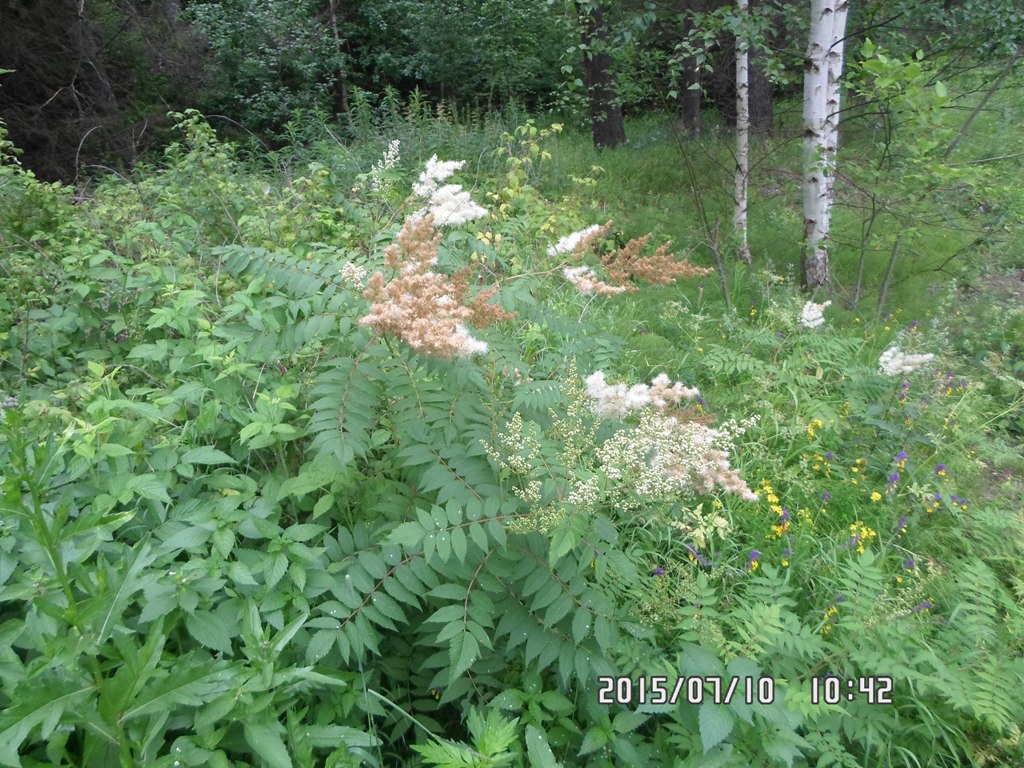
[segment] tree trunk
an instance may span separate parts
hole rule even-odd
[[[336,111],[345,114],[349,114],[349,107],[348,92],[344,68],[342,61],[343,56],[338,27],[338,22],[336,8],[336,0],[329,0],[329,5],[331,28],[338,68],[337,79],[334,86],[335,106]]]
[[[695,53],[683,57],[681,64],[683,73],[680,115],[681,128],[691,137],[701,136],[704,127],[702,116],[702,63]],[[698,14],[705,11],[706,0],[676,0],[675,9],[681,20],[680,40],[687,41],[693,26],[693,17],[689,14]]]
[[[802,260],[802,286],[805,291],[830,285],[830,273],[828,248],[831,211],[834,195],[835,154],[837,150],[840,95],[840,80],[843,64],[843,43],[849,0],[812,0],[810,40],[805,65],[804,98],[804,169],[803,186],[804,236]]]
[[[750,130],[753,135],[766,136],[772,134],[774,117],[773,104],[773,97],[774,85],[769,78],[762,63],[765,55],[762,50],[755,48],[750,50],[749,77],[749,104]]]
[[[749,143],[750,125],[749,94],[749,43],[742,31],[736,37],[736,108],[737,112],[736,129],[736,155],[734,229],[738,241],[736,257],[748,264],[752,261],[747,236],[747,222],[749,187]],[[749,0],[737,0],[737,9],[741,17],[749,13]]]
[[[599,149],[616,147],[626,142],[623,116],[617,93],[614,87],[614,77],[611,70],[612,61],[608,49],[608,31],[601,6],[597,5],[589,12],[582,6],[578,6],[578,16],[581,27],[581,37],[583,45],[583,66],[585,83],[588,91],[589,109],[594,146]]]

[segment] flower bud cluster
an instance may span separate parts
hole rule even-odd
[[[801,313],[800,322],[804,327],[811,329],[821,326],[824,322],[824,318],[823,313],[824,309],[831,305],[832,301],[827,301],[821,304],[808,301],[805,304]]]
[[[903,373],[910,373],[934,359],[934,354],[908,354],[903,352],[896,346],[892,346],[884,351],[879,359],[879,365],[882,373],[893,376]]]
[[[435,155],[428,160],[426,168],[412,188],[415,196],[428,201],[428,206],[414,214],[414,219],[430,214],[437,226],[456,226],[485,216],[487,211],[472,200],[470,193],[457,184],[439,185],[464,165],[464,161],[439,161]]]
[[[390,280],[380,271],[371,276],[364,295],[373,302],[367,315],[360,319],[360,323],[380,331],[394,334],[417,352],[447,358],[486,353],[486,343],[471,336],[465,324],[468,320],[477,326],[508,319],[514,315],[486,302],[497,292],[497,287],[480,292],[473,300],[468,299],[469,283],[467,274],[446,275],[433,271],[441,238],[433,226],[433,217],[429,214],[423,218],[410,217],[405,222],[395,241],[384,250],[385,265],[395,272]]]

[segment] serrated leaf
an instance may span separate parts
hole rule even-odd
[[[590,631],[592,614],[587,610],[583,608],[579,608],[575,613],[572,624],[572,632],[574,643],[578,645],[589,635]]]
[[[634,712],[625,711],[617,713],[612,722],[612,727],[615,732],[619,734],[630,733],[638,728],[650,719],[650,715]]]
[[[171,535],[162,544],[162,549],[166,551],[171,551],[181,549],[194,549],[205,543],[211,536],[212,532],[204,528],[196,526],[192,526],[179,531]]]
[[[314,524],[305,523],[289,526],[283,533],[283,538],[289,541],[298,542],[304,542],[314,538],[326,530],[325,526]]]
[[[551,537],[549,555],[549,563],[552,568],[566,555],[574,549],[576,545],[576,536],[569,523],[565,523],[556,527],[552,533]]]
[[[726,706],[709,703],[704,703],[699,708],[698,718],[702,745],[705,753],[723,741],[731,732],[735,721],[733,715]]]
[[[532,768],[561,768],[561,764],[557,762],[543,732],[531,724],[526,726],[526,741],[528,757]]]
[[[268,589],[273,587],[282,579],[286,572],[288,567],[288,561],[287,556],[283,553],[278,553],[264,570],[264,580],[265,584]]]
[[[306,648],[305,657],[307,663],[314,664],[318,662],[329,653],[335,642],[338,634],[336,630],[322,630],[313,634]]]
[[[198,610],[192,614],[186,615],[185,621],[186,627],[195,640],[205,647],[227,653],[231,653],[231,639],[222,621],[206,610]]]
[[[84,686],[77,682],[48,680],[42,685],[36,686],[30,691],[19,691],[20,695],[16,704],[4,712],[0,719],[0,765],[11,766],[19,768],[22,764],[18,754],[18,749],[33,729],[47,721],[59,720],[64,711],[70,707],[74,707],[87,698],[96,689],[92,683]]]
[[[244,737],[255,753],[272,768],[292,768],[292,762],[287,749],[281,737],[280,733],[282,726],[275,721],[271,724],[270,722],[246,722],[243,726]]]
[[[404,611],[398,603],[390,595],[378,591],[371,599],[372,605],[378,609],[382,614],[399,623],[404,623],[407,621]]]
[[[142,579],[138,578],[140,571],[156,559],[156,555],[151,553],[147,534],[138,546],[138,550],[129,550],[133,556],[130,564],[126,562],[121,566],[122,576],[112,592],[99,596],[104,603],[95,607],[99,609],[97,619],[94,625],[95,641],[97,645],[104,643],[123,613],[130,597],[143,586]],[[82,611],[90,614],[94,607],[90,605]]]
[[[439,623],[446,624],[455,621],[463,621],[465,613],[464,606],[460,604],[441,607],[425,621],[429,623]]]
[[[227,572],[229,577],[238,584],[248,586],[256,586],[257,582],[251,572],[247,565],[240,561],[232,561],[227,566]]]
[[[124,712],[121,719],[125,721],[155,713],[164,713],[181,706],[196,707],[207,703],[230,689],[235,682],[234,675],[226,673],[225,662],[203,661],[193,658],[180,657],[166,678],[143,686],[138,696]]]
[[[600,649],[603,653],[607,653],[614,645],[615,637],[614,627],[611,621],[606,617],[600,615],[596,617],[594,624],[594,635]]]
[[[469,534],[473,541],[482,551],[487,552],[488,550],[488,539],[486,533],[483,528],[479,523],[474,522],[469,527]]]
[[[147,499],[161,501],[166,503],[170,503],[170,497],[169,497],[164,483],[158,479],[156,475],[152,473],[134,476],[125,484],[125,489],[134,491],[138,495]]]
[[[569,595],[562,593],[556,599],[546,610],[544,618],[544,624],[548,626],[552,626],[569,614],[573,607],[573,600]]]
[[[407,550],[414,549],[418,549],[421,545],[426,533],[421,524],[417,522],[410,521],[401,524],[391,531],[387,538],[387,542],[400,545]]]
[[[225,463],[232,464],[237,463],[236,460],[226,453],[211,446],[201,446],[185,452],[179,459],[180,463],[191,464],[212,465]]]
[[[464,601],[466,598],[467,590],[465,586],[457,584],[442,584],[430,590],[426,595],[442,599]]]
[[[461,527],[452,528],[451,535],[451,540],[453,552],[460,563],[464,563],[467,554],[468,546],[467,536]]]
[[[449,647],[449,657],[451,665],[449,673],[449,685],[455,682],[463,673],[469,669],[479,656],[479,645],[477,640],[470,632],[466,631],[453,637]]]
[[[602,748],[608,743],[609,735],[605,730],[597,728],[591,728],[585,734],[579,753],[580,756],[586,755],[596,751]]]

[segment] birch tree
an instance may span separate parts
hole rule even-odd
[[[736,167],[734,189],[735,204],[734,217],[734,229],[738,240],[737,257],[747,263],[752,263],[748,242],[749,155],[750,114],[749,109],[749,42],[746,31],[746,20],[749,10],[749,0],[737,0],[738,21],[736,39]]]
[[[829,251],[829,231],[834,192],[834,177],[838,139],[840,95],[840,81],[843,65],[843,48],[849,0],[811,0],[811,20],[810,39],[805,65],[803,114],[804,118],[804,163],[803,188],[804,232],[802,262],[802,286],[806,291],[830,284]]]

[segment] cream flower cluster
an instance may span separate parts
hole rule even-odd
[[[381,160],[378,160],[372,167],[369,175],[371,187],[375,190],[387,191],[389,185],[384,177],[385,173],[397,166],[400,158],[399,153],[400,139],[390,141]]]
[[[548,256],[552,256],[574,252],[581,241],[590,236],[602,228],[600,225],[592,225],[588,227],[565,236],[561,238],[553,245],[549,246],[547,252]]]
[[[692,399],[699,396],[699,390],[686,387],[680,382],[672,383],[668,376],[663,373],[654,378],[650,385],[638,384],[629,387],[625,384],[611,385],[607,383],[604,372],[598,371],[585,379],[587,395],[593,400],[592,411],[601,418],[620,420],[631,412],[650,406],[658,410],[664,410],[671,405],[676,405],[684,399]]]
[[[340,269],[340,276],[343,281],[355,287],[364,288],[366,278],[368,273],[367,269],[363,266],[354,262],[348,261]]]
[[[601,295],[614,295],[626,292],[632,288],[628,285],[611,285],[599,279],[591,267],[582,266],[563,268],[563,274],[567,281],[574,286],[579,293],[586,295],[592,294]]]
[[[622,430],[601,445],[598,452],[606,475],[611,479],[626,481],[639,496],[646,498],[657,498],[679,492],[712,492],[717,488],[740,495],[745,500],[756,501],[758,497],[730,465],[728,455],[732,448],[730,435],[697,421],[682,421],[676,417],[650,410],[642,415],[638,426],[634,429]]]
[[[412,187],[416,196],[429,202],[427,206],[413,215],[418,218],[429,214],[433,215],[435,226],[456,226],[485,216],[488,212],[472,200],[470,193],[457,184],[439,185],[463,166],[465,161],[439,161],[435,155],[428,160],[426,167]]]
[[[821,326],[824,323],[823,310],[832,304],[831,300],[820,304],[808,301],[805,304],[801,313],[800,322],[804,327],[811,329]]]
[[[908,354],[903,352],[895,345],[885,350],[879,358],[879,365],[882,373],[891,376],[911,372],[934,359],[934,354]]]

